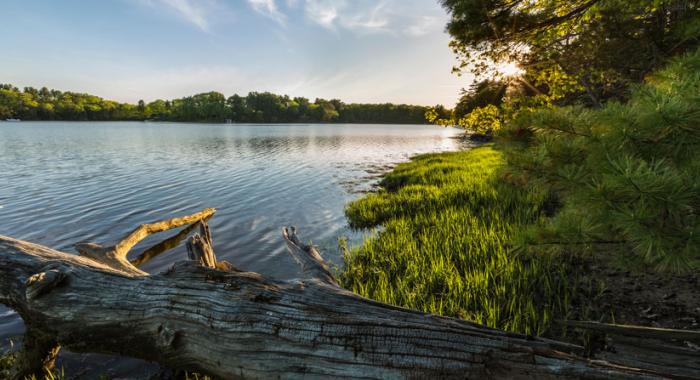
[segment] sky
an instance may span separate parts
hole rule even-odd
[[[229,96],[235,93],[244,95],[251,91],[264,91],[311,98],[341,99],[346,102],[384,102],[454,106],[461,88],[468,87],[472,77],[451,74],[457,60],[448,45],[449,37],[444,30],[448,16],[436,0],[13,0],[1,0],[0,5],[0,42],[0,83],[91,93],[109,99],[132,102],[175,98],[214,90]]]

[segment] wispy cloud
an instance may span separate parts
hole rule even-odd
[[[370,32],[385,31],[389,32],[388,26],[389,20],[383,12],[387,1],[383,0],[374,6],[368,7],[363,3],[358,2],[350,3],[345,0],[305,0],[305,12],[308,19],[327,29],[334,30],[340,27],[355,32],[363,33]]]
[[[405,29],[406,34],[417,37],[423,36],[430,33],[435,30],[441,28],[441,21],[437,17],[431,16],[422,16],[411,25]]]
[[[213,4],[209,1],[195,0],[142,0],[142,2],[154,8],[168,12],[173,12],[177,14],[186,21],[203,31],[208,32],[210,31],[210,24],[208,18],[210,11],[210,6]]]
[[[332,30],[344,29],[358,34],[385,33],[396,35],[406,35],[414,37],[418,37],[434,32],[440,23],[440,19],[434,15],[425,15],[415,14],[415,3],[407,3],[403,0],[355,0],[351,1],[345,0],[305,0],[303,4],[306,18],[315,23],[327,29]]]
[[[343,30],[358,34],[367,34],[382,33],[415,37],[423,36],[436,31],[443,21],[440,15],[417,13],[422,5],[414,1],[398,0],[246,0],[242,3],[247,5],[254,11],[286,27],[293,13],[285,12],[300,8],[306,19],[326,29],[334,31]],[[131,0],[147,4],[153,8],[163,12],[175,13],[183,19],[203,31],[210,32],[212,21],[221,11],[233,6],[222,0]]]
[[[335,23],[339,16],[339,12],[346,7],[347,3],[343,0],[338,1],[326,0],[305,0],[305,13],[309,19],[328,29],[335,29]]]
[[[349,17],[341,19],[341,22],[345,28],[360,32],[374,33],[375,32],[393,32],[389,27],[389,18],[386,12],[386,1],[380,1],[377,5],[372,8],[369,12],[365,12],[353,15]]]
[[[286,20],[286,16],[279,9],[277,5],[275,0],[247,0],[250,6],[257,12],[277,22],[282,25],[285,25]]]

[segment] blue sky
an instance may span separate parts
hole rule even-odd
[[[68,0],[3,0],[0,4],[2,55],[0,59],[0,83],[88,92],[107,98],[130,102],[179,97],[212,90],[226,94],[268,91],[295,96],[338,98],[347,102],[389,102],[431,105],[439,103],[452,106],[461,88],[469,85],[471,77],[458,77],[450,72],[456,60],[448,46],[449,36],[443,31],[448,16],[435,0],[110,0],[90,1]]]

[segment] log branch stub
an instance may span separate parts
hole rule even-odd
[[[288,252],[300,266],[302,270],[302,274],[308,279],[316,279],[320,281],[337,287],[338,283],[317,248],[311,245],[307,245],[300,241],[296,233],[296,228],[292,226],[283,228],[283,237],[287,244]]]
[[[175,330],[166,324],[164,326],[163,324],[158,326],[156,341],[158,346],[159,346],[163,349],[171,349],[174,345],[177,338],[179,332]]]
[[[187,244],[188,259],[197,262],[202,266],[209,268],[216,268],[217,262],[212,247],[205,237],[200,236],[199,234],[194,234],[189,240]]]
[[[215,254],[213,250],[213,243],[210,230],[207,221],[201,220],[196,224],[199,226],[200,230],[199,234],[192,235],[187,244],[188,259],[197,262],[202,266],[209,268],[217,268],[217,262]]]
[[[25,284],[26,288],[25,294],[28,301],[31,301],[48,292],[59,285],[64,281],[66,277],[65,273],[58,269],[52,269],[35,274],[28,278]]]

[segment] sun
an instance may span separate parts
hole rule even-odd
[[[519,66],[515,63],[511,62],[504,62],[497,64],[495,68],[498,73],[506,77],[515,77],[520,76],[524,74],[524,70]]]

